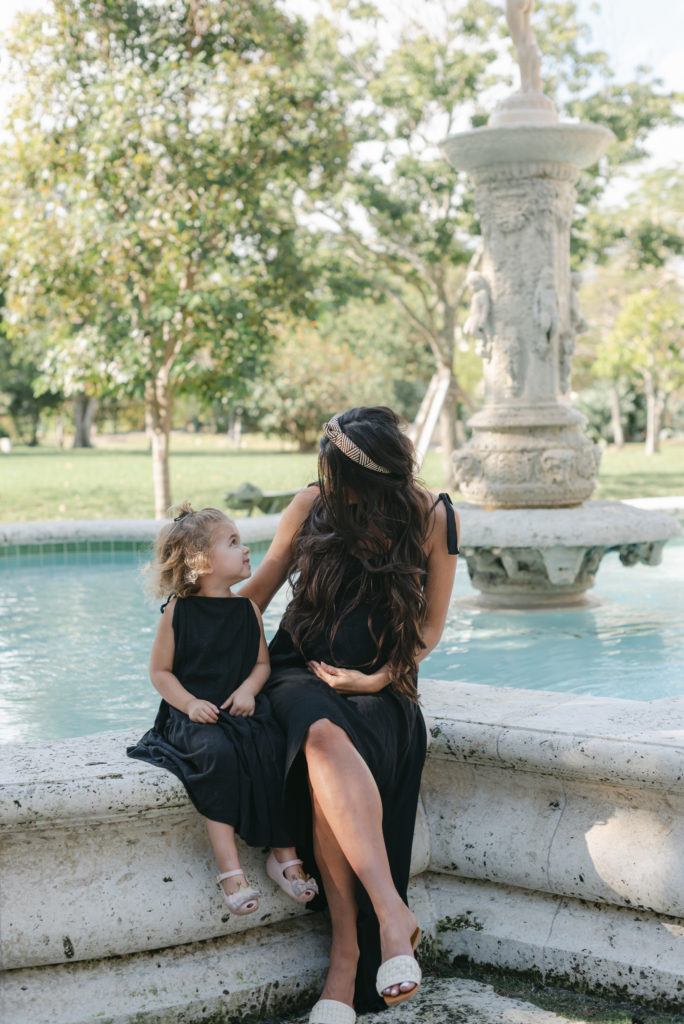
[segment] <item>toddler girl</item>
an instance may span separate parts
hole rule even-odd
[[[157,595],[166,597],[150,660],[150,678],[163,698],[153,728],[126,752],[131,756],[168,769],[180,778],[197,810],[204,815],[227,905],[234,914],[247,914],[257,910],[260,893],[248,883],[240,867],[235,838],[236,831],[248,845],[273,847],[266,865],[268,874],[293,899],[306,903],[319,892],[315,880],[304,877],[285,823],[281,803],[285,755],[284,736],[273,718],[267,698],[260,693],[271,669],[260,614],[254,601],[231,594],[231,587],[250,576],[249,549],[242,544],[236,525],[220,511],[209,507],[196,512],[185,502],[173,522],[162,529],[156,543],[155,580]]]

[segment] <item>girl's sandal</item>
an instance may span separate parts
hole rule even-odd
[[[413,956],[405,955],[399,955],[388,960],[381,964],[376,977],[376,989],[387,1005],[392,1006],[409,999],[416,995],[420,987],[422,979],[422,973],[419,965]],[[413,983],[413,988],[405,992],[400,992],[396,995],[385,995],[387,989],[407,983]],[[411,939],[412,950],[416,949],[420,941],[421,933],[420,929],[416,928]]]
[[[298,902],[305,903],[313,899],[318,893],[318,885],[314,878],[302,878],[288,879],[285,875],[285,870],[289,867],[302,864],[302,860],[296,859],[280,863],[272,851],[266,861],[266,871],[268,875],[289,897]]]
[[[238,915],[247,915],[257,910],[259,905],[259,898],[261,894],[258,890],[251,886],[239,886],[235,893],[227,894],[221,883],[224,879],[240,875],[244,875],[242,869],[237,869],[219,874],[216,879],[220,886],[225,900],[231,913]]]
[[[334,1000],[324,999],[318,1001],[311,1010],[309,1018],[309,1024],[355,1024],[356,1020],[356,1015],[354,1009],[347,1004]]]

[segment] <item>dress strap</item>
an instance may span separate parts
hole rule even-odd
[[[177,595],[172,593],[168,596],[164,602],[160,607],[160,613],[164,614],[163,613],[169,602]]]
[[[450,496],[447,492],[441,492],[435,502],[435,507],[439,501],[443,502],[446,510],[447,528],[447,549],[449,554],[454,555],[459,555],[459,541],[454,508]]]

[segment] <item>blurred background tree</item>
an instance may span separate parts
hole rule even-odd
[[[270,319],[275,309],[307,310],[310,266],[297,234],[294,210],[298,189],[329,190],[345,165],[348,147],[340,103],[307,51],[305,27],[268,0],[204,0],[110,3],[105,0],[54,0],[45,11],[19,18],[8,46],[17,85],[9,117],[9,137],[2,164],[3,262],[10,275],[5,299],[9,329],[17,344],[41,340],[46,350],[43,372],[51,386],[93,395],[119,390],[142,395],[152,449],[156,515],[163,516],[170,504],[168,449],[174,394],[208,374],[242,382],[244,365],[254,366],[268,345]]]
[[[465,435],[464,420],[480,401],[481,363],[459,328],[467,313],[464,276],[479,259],[479,229],[470,180],[450,167],[438,147],[445,135],[484,124],[497,99],[518,85],[501,4],[482,0],[442,0],[387,18],[367,0],[334,0],[306,25],[269,0],[129,0],[46,0],[45,10],[19,18],[7,46],[14,83],[0,178],[0,244],[7,275],[5,319],[13,367],[20,367],[34,394],[66,395],[86,415],[96,398],[102,410],[144,411],[153,452],[157,515],[169,505],[168,442],[175,399],[181,415],[226,429],[241,408],[283,436],[296,429],[285,398],[289,388],[311,388],[312,419],[299,439],[305,445],[331,410],[320,411],[325,382],[316,379],[342,353],[334,406],[359,404],[368,393],[413,418],[432,379],[447,380],[448,388],[440,429],[446,483],[451,476],[451,450]],[[578,340],[575,383],[585,389],[594,432],[638,430],[645,405],[645,380],[634,364],[617,364],[602,356],[629,296],[676,278],[682,242],[683,181],[680,167],[643,176],[627,203],[605,204],[619,177],[639,166],[654,128],[679,122],[675,97],[644,68],[626,82],[616,81],[606,54],[593,47],[574,0],[547,0],[535,8],[534,30],[543,56],[542,77],[561,114],[607,124],[618,136],[607,157],[581,176],[572,242],[574,267],[586,275],[582,299],[591,330]]]

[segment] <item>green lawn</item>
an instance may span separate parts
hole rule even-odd
[[[142,434],[99,437],[95,448],[82,450],[58,449],[47,445],[36,448],[17,447],[8,455],[0,455],[0,520],[7,522],[51,519],[153,517],[153,506],[150,457]],[[242,449],[236,452],[224,436],[183,434],[173,434],[170,466],[173,501],[190,500],[197,506],[210,505],[222,507],[222,492],[249,481],[266,490],[298,488],[316,478],[316,454],[302,454],[263,437],[247,436]],[[596,498],[621,498],[684,493],[684,442],[670,442],[658,455],[646,458],[642,445],[630,445],[620,451],[610,448],[604,452]],[[436,452],[429,454],[421,477],[431,489],[441,490],[441,458]]]

